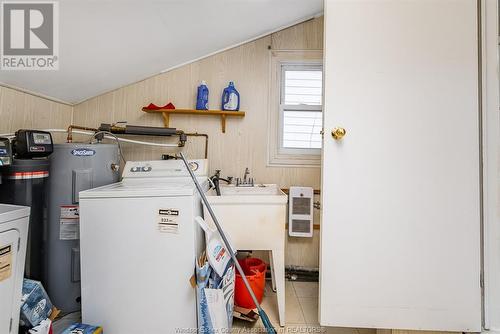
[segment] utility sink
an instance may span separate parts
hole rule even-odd
[[[232,244],[236,250],[265,250],[270,251],[270,260],[272,269],[273,282],[277,290],[280,325],[284,327],[285,321],[285,293],[284,260],[286,229],[287,206],[288,196],[275,184],[257,184],[253,186],[220,185],[221,196],[217,196],[214,190],[207,192],[207,198],[218,220]],[[204,216],[207,221],[212,221],[210,216],[205,207]]]
[[[264,184],[244,187],[239,187],[232,185],[220,185],[221,196],[217,196],[216,192],[213,189],[207,193],[207,198],[222,225],[233,233],[229,233],[237,248],[247,250],[268,249],[262,247],[269,247],[263,245],[256,248],[244,248],[250,243],[255,246],[256,240],[249,239],[265,239],[268,233],[285,232],[286,216],[286,212],[288,197],[276,184]],[[248,238],[248,231],[254,231],[262,237]],[[209,213],[205,211],[204,217],[210,219]],[[240,234],[241,240],[238,239]]]
[[[220,189],[222,196],[226,196],[237,195],[235,196],[244,195],[285,195],[277,186],[276,184],[259,184],[254,186],[238,187],[229,185],[221,185]]]

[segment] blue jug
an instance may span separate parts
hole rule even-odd
[[[240,107],[240,97],[239,92],[235,89],[234,85],[233,81],[229,82],[229,86],[224,89],[222,96],[222,110],[233,111],[238,111]]]
[[[202,81],[200,85],[197,90],[197,96],[196,109],[199,110],[208,110],[208,102],[209,90],[207,86],[205,81]]]

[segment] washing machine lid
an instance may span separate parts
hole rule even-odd
[[[30,208],[25,206],[21,206],[6,204],[0,204],[0,224],[9,222],[18,219],[26,217],[28,217],[30,213]]]
[[[157,161],[127,161],[122,174],[122,181],[114,184],[107,185],[78,193],[80,199],[90,198],[121,197],[148,197],[171,196],[192,196],[196,191],[195,186],[184,164],[181,160],[161,160]],[[207,160],[200,159],[198,160],[189,160],[189,164],[200,184],[207,184]]]
[[[192,196],[195,194],[196,190],[195,186],[191,179],[168,179],[129,180],[126,180],[116,183],[80,192],[79,197],[80,199],[91,198],[108,198],[131,197],[161,197],[184,196]],[[207,178],[198,178],[198,182],[205,188],[207,185]]]

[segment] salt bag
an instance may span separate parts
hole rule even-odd
[[[221,277],[223,277],[226,270],[231,264],[231,254],[229,254],[222,238],[215,225],[212,221],[205,221],[202,217],[196,216],[195,220],[205,232],[206,248],[206,252],[209,264],[217,274]],[[234,249],[231,244],[229,246]]]

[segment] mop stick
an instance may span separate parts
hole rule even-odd
[[[237,260],[236,255],[228,241],[221,226],[218,221],[216,216],[212,209],[204,192],[189,165],[183,153],[179,153],[201,197],[203,202],[205,205],[222,238],[224,243],[227,250],[231,256],[234,263],[238,271],[242,278],[247,290],[249,293],[257,309],[259,314],[267,333],[276,334],[276,331],[264,310],[261,307],[246,277],[242,268]]]

